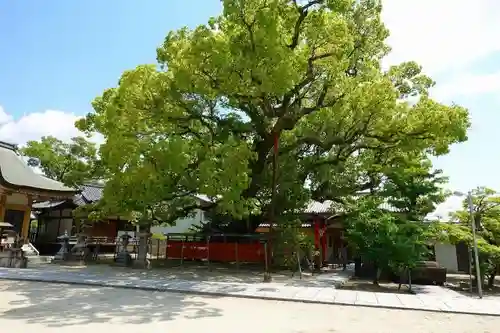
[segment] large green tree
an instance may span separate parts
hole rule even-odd
[[[398,156],[412,152],[438,155],[446,153],[450,144],[464,141],[469,123],[467,110],[457,105],[443,105],[430,98],[428,92],[434,83],[415,62],[408,62],[382,71],[381,60],[390,50],[385,41],[389,33],[382,23],[380,1],[374,0],[223,0],[223,14],[191,30],[186,28],[170,32],[156,52],[159,65],[142,65],[123,74],[117,87],[107,90],[93,102],[94,111],[78,123],[79,128],[88,132],[100,132],[106,140],[100,149],[100,157],[113,175],[104,190],[106,204],[121,210],[141,212],[162,221],[170,221],[199,207],[192,195],[198,193],[207,194],[212,200],[213,223],[236,231],[251,230],[266,217],[271,201],[271,165],[275,140],[279,140],[278,173],[276,183],[276,214],[296,212],[311,198],[318,200],[336,200],[364,189],[377,187],[383,181],[381,165],[389,164]]]
[[[69,186],[76,186],[81,185],[86,181],[100,179],[103,174],[100,162],[99,164],[96,144],[82,137],[73,137],[70,142],[65,142],[52,136],[46,136],[37,141],[28,141],[26,145],[21,149],[21,153],[29,158],[27,163],[32,166],[39,166],[44,174],[50,178],[64,183]]]

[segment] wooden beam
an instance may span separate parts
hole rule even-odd
[[[59,237],[61,235],[60,230],[62,219],[63,214],[63,210],[59,210],[58,226],[57,231],[56,237]]]
[[[61,217],[57,216],[53,216],[41,215],[39,217],[44,220],[50,221],[55,220],[59,220],[60,218],[67,219],[71,219],[74,217],[70,215],[62,215]]]
[[[24,212],[24,217],[22,226],[21,231],[21,235],[24,240],[25,243],[29,242],[29,234],[31,215],[31,209],[33,201],[33,197],[30,195],[28,195],[28,203]]]
[[[6,202],[7,196],[6,194],[0,194],[0,222],[4,222],[3,219],[4,219],[5,211]]]

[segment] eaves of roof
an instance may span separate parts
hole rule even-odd
[[[48,178],[42,175],[35,173],[22,159],[18,153],[15,145],[0,141],[0,184],[7,188],[14,189],[18,189],[35,192],[47,192],[59,196],[71,196],[78,192],[78,190],[66,186],[60,182]]]

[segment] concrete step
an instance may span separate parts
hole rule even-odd
[[[24,244],[22,245],[22,249],[24,252],[26,256],[37,256],[39,255],[38,251],[34,246],[33,244],[29,243],[28,244]]]

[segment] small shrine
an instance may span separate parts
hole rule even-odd
[[[0,141],[0,222],[8,223],[10,232],[16,235],[16,246],[29,243],[29,239],[30,219],[32,206],[34,202],[53,200],[65,200],[74,196],[78,191],[68,186],[37,173],[27,165],[20,155],[16,145]]]

